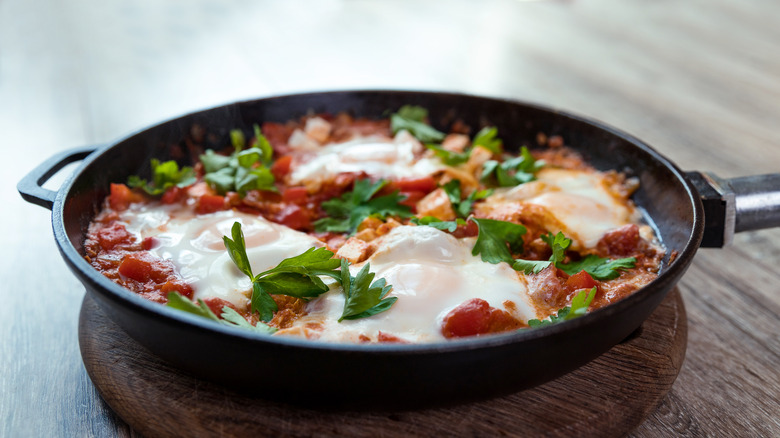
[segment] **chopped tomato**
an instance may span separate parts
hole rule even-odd
[[[395,180],[392,184],[402,192],[411,192],[418,191],[426,194],[437,188],[437,184],[432,176],[425,176],[423,177],[407,178]]]
[[[308,193],[306,187],[290,187],[283,190],[282,195],[282,201],[288,203],[301,204],[306,202],[308,198]]]
[[[271,167],[271,171],[274,176],[277,180],[281,179],[289,173],[291,169],[291,165],[293,157],[290,155],[286,155],[280,157],[276,159]]]
[[[518,328],[523,324],[505,311],[491,307],[486,301],[478,298],[474,298],[460,305],[447,314],[444,318],[442,329],[442,334],[447,338],[462,337],[501,332]]]
[[[377,342],[384,343],[408,343],[408,342],[394,335],[386,333],[379,331],[377,337]]]
[[[125,210],[132,203],[141,201],[144,199],[142,195],[134,192],[125,184],[116,184],[112,183],[110,186],[110,194],[108,198],[110,207],[115,210],[120,211]]]
[[[98,242],[103,250],[111,250],[116,246],[122,244],[130,244],[134,242],[135,238],[132,234],[128,232],[123,224],[117,223],[116,222],[107,227],[100,229],[97,233]]]
[[[183,296],[191,299],[194,293],[194,291],[190,285],[181,280],[176,279],[172,279],[167,281],[162,285],[160,289],[163,294],[167,297],[167,294],[171,292],[177,292]]]
[[[159,240],[155,237],[151,236],[144,239],[143,240],[141,244],[142,248],[142,249],[147,250],[147,251],[155,247],[159,244]]]
[[[198,203],[196,209],[196,213],[201,214],[212,213],[218,211],[225,210],[226,206],[225,197],[216,195],[205,194],[198,199]]]
[[[426,196],[426,193],[421,191],[401,191],[400,194],[406,198],[398,203],[414,208],[415,208],[418,202]]]
[[[587,272],[583,270],[571,276],[566,280],[565,285],[566,289],[570,291],[574,291],[584,289],[590,289],[594,287],[598,286],[598,282]]]
[[[478,235],[479,231],[478,227],[474,221],[468,220],[465,225],[458,225],[454,233],[452,233],[454,237],[458,238],[469,237],[474,237]]]
[[[296,204],[288,204],[276,215],[275,220],[276,222],[284,225],[290,228],[298,230],[306,229],[310,227],[310,218],[306,211]]]
[[[118,269],[120,274],[124,276],[140,282],[146,282],[151,280],[156,283],[160,283],[167,280],[168,277],[173,274],[173,269],[170,263],[162,259],[157,258],[146,252],[136,252],[128,255],[123,259]]]
[[[179,202],[185,198],[186,194],[186,190],[182,188],[177,186],[173,186],[166,190],[161,199],[162,204],[173,204]]]
[[[217,317],[221,318],[222,310],[224,307],[228,307],[234,310],[237,310],[234,305],[230,302],[220,298],[214,297],[204,299],[204,302],[211,310]]]
[[[637,252],[637,247],[640,241],[639,229],[636,224],[628,224],[605,234],[599,242],[597,246],[600,250],[605,251],[610,255],[615,256],[628,256]]]

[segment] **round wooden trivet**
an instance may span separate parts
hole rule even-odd
[[[683,362],[687,338],[687,324],[684,306],[678,290],[674,290],[633,336],[585,366],[544,385],[501,398],[453,407],[405,412],[322,412],[245,396],[211,383],[196,379],[173,368],[147,351],[107,318],[89,295],[84,298],[79,323],[79,339],[85,367],[104,400],[134,429],[148,437],[213,436],[442,436],[617,436],[630,432],[658,405],[673,383]]]

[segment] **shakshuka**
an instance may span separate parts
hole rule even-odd
[[[655,278],[665,251],[630,199],[638,181],[616,171],[596,171],[561,138],[540,133],[532,146],[511,144],[494,126],[471,127],[456,121],[444,133],[430,126],[426,109],[407,105],[383,120],[365,119],[343,114],[313,114],[286,123],[262,122],[246,130],[232,130],[219,148],[208,149],[194,143],[199,159],[194,163],[152,160],[145,179],[137,175],[112,185],[103,207],[90,226],[85,246],[89,263],[114,282],[150,300],[227,324],[277,336],[293,336],[328,342],[389,342],[418,343],[528,329],[569,319],[624,298]]]

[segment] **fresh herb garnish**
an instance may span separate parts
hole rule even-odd
[[[256,326],[251,325],[248,321],[232,308],[224,306],[222,310],[222,319],[218,318],[205,303],[205,302],[199,298],[197,304],[181,295],[177,292],[170,292],[168,295],[168,301],[167,306],[212,320],[230,326],[235,326],[266,334],[272,334],[277,330],[259,321]]]
[[[354,277],[350,275],[347,260],[341,259],[341,283],[345,297],[344,311],[338,321],[340,322],[345,319],[351,320],[368,317],[387,310],[397,301],[397,297],[384,298],[393,287],[386,284],[386,280],[382,278],[372,283],[375,274],[369,271],[370,266],[367,262]]]
[[[513,267],[515,270],[522,271],[526,274],[537,274],[547,267],[554,263],[558,264],[564,260],[566,249],[571,245],[572,241],[564,236],[562,232],[558,232],[558,234],[554,236],[550,233],[540,236],[550,247],[552,251],[550,258],[546,261],[540,261],[519,259],[515,260]]]
[[[445,134],[435,129],[425,122],[429,112],[424,107],[409,105],[405,105],[400,108],[397,113],[392,114],[390,119],[391,123],[391,129],[394,135],[401,130],[406,130],[423,143],[435,143],[440,142],[444,139]]]
[[[581,316],[587,313],[587,309],[595,296],[597,288],[595,287],[589,290],[583,290],[576,295],[572,300],[571,306],[567,306],[559,310],[556,315],[551,315],[544,320],[532,319],[528,321],[528,325],[532,328],[546,326],[560,322],[573,319]]]
[[[621,270],[633,268],[636,261],[634,257],[611,260],[591,254],[578,261],[563,263],[566,249],[571,245],[572,241],[564,236],[561,232],[554,236],[550,233],[540,236],[551,248],[552,254],[548,261],[536,261],[519,259],[514,261],[513,268],[526,274],[536,274],[554,262],[556,267],[569,275],[574,275],[584,270],[596,280],[610,280],[618,277]]]
[[[430,143],[424,143],[425,147],[433,151],[436,156],[445,164],[451,166],[457,166],[468,161],[470,154],[470,150],[465,152],[456,152],[445,149],[439,145]]]
[[[388,181],[382,180],[373,183],[367,179],[355,181],[353,190],[343,194],[340,198],[336,198],[323,202],[321,206],[329,216],[318,220],[314,222],[315,230],[346,233],[354,233],[361,222],[369,216],[375,216],[384,220],[388,216],[398,216],[402,218],[412,217],[411,208],[400,203],[405,197],[397,192],[387,195],[377,197],[373,196],[386,185]]]
[[[161,195],[168,189],[174,186],[185,187],[196,182],[195,174],[192,167],[182,167],[180,170],[177,162],[173,160],[162,162],[153,158],[151,161],[152,181],[148,182],[136,175],[128,177],[128,186],[134,188],[138,187],[144,190],[148,194],[152,196],[157,196]]]
[[[258,312],[261,321],[270,321],[278,308],[271,294],[284,295],[305,299],[318,296],[328,291],[328,287],[319,276],[331,277],[341,284],[345,295],[345,309],[339,320],[364,318],[387,310],[398,299],[394,297],[383,299],[391,289],[383,278],[371,284],[375,274],[368,272],[369,264],[365,265],[354,278],[350,274],[347,261],[333,258],[334,253],[324,248],[311,248],[302,254],[282,260],[277,266],[254,276],[246,252],[245,242],[240,222],[235,222],[231,231],[232,239],[223,235],[223,240],[231,258],[240,271],[252,280],[251,312]]]
[[[633,257],[610,260],[606,258],[602,258],[591,254],[578,261],[572,262],[565,264],[560,263],[555,265],[560,269],[569,275],[573,275],[583,270],[592,276],[595,280],[610,280],[618,277],[621,270],[633,268],[637,260]]]
[[[501,139],[496,138],[497,134],[497,128],[493,127],[484,127],[474,138],[471,147],[461,152],[450,151],[437,144],[426,143],[425,147],[433,151],[436,156],[445,164],[451,166],[457,166],[468,161],[474,147],[481,146],[495,154],[500,154],[503,148],[503,144]]]
[[[340,264],[338,260],[333,258],[334,253],[324,248],[311,248],[300,255],[285,259],[275,267],[257,275],[253,274],[246,252],[246,247],[240,222],[235,222],[231,230],[232,238],[222,236],[225,246],[231,259],[240,271],[249,277],[252,282],[253,290],[251,298],[251,312],[258,312],[262,321],[270,321],[278,309],[277,305],[270,295],[279,294],[301,298],[316,297],[326,292],[330,289],[318,276],[325,275],[338,279],[340,275],[336,269]]]
[[[500,162],[494,160],[490,160],[484,163],[481,179],[485,182],[489,182],[501,187],[510,187],[529,182],[535,179],[535,173],[539,171],[545,164],[543,160],[536,160],[530,153],[530,151],[524,145],[519,156]]]
[[[454,210],[459,217],[464,218],[468,217],[471,212],[473,204],[477,201],[488,197],[493,193],[493,189],[480,190],[472,192],[466,199],[461,199],[462,194],[461,189],[461,184],[459,180],[451,180],[442,186],[443,189],[448,196]]]
[[[496,127],[489,126],[481,129],[474,138],[472,142],[473,147],[479,146],[483,147],[496,154],[502,153],[503,147],[503,143],[501,139],[497,138],[498,131]]]
[[[518,252],[522,251],[523,243],[522,235],[526,233],[526,228],[522,225],[498,220],[471,218],[477,225],[479,229],[478,236],[472,251],[473,255],[480,254],[483,261],[496,264],[502,262],[513,264],[512,252]]]
[[[433,216],[425,216],[420,218],[413,218],[409,221],[416,225],[420,225],[429,226],[443,231],[447,231],[451,233],[455,231],[459,225],[465,225],[467,222],[463,219],[459,218],[453,221],[444,221],[440,219]]]
[[[274,183],[275,179],[269,168],[273,153],[269,142],[261,133],[259,126],[254,125],[255,137],[255,145],[247,149],[244,149],[246,143],[243,132],[239,130],[231,130],[230,136],[234,151],[230,156],[220,155],[209,149],[199,157],[206,173],[203,179],[221,195],[234,190],[244,197],[249,190],[262,190],[277,191]]]

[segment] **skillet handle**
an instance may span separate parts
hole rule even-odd
[[[46,160],[26,175],[17,185],[17,189],[22,197],[26,201],[43,207],[52,210],[58,192],[43,188],[42,185],[60,170],[67,165],[74,162],[82,160],[88,156],[98,148],[97,146],[89,146],[60,152]]]
[[[701,247],[721,247],[731,243],[734,233],[775,227],[780,227],[780,173],[750,176],[730,179],[724,179],[710,173],[688,172],[687,175],[690,181],[698,190],[701,196],[705,212],[705,233]]]

